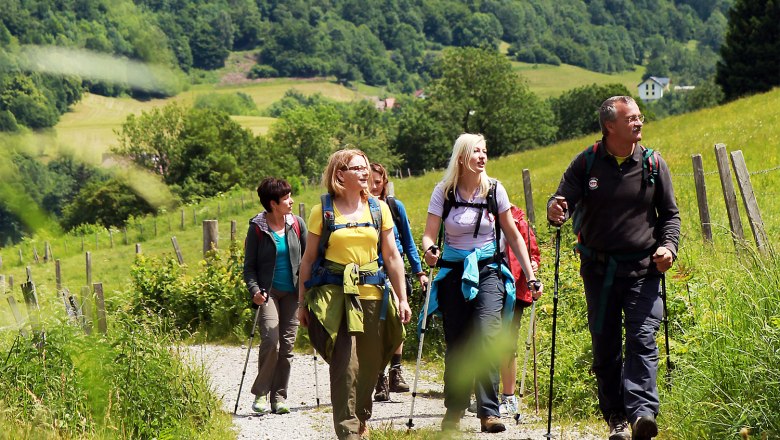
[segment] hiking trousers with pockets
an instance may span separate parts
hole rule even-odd
[[[606,307],[603,314],[601,329],[597,326],[605,276],[589,270],[581,270],[586,295],[589,327],[593,351],[593,371],[597,379],[600,410],[607,422],[611,414],[624,414],[632,424],[639,416],[648,415],[658,416],[659,402],[657,382],[657,373],[659,358],[656,336],[662,319],[662,300],[659,292],[660,276],[654,275],[639,277],[615,277],[613,284],[606,294]],[[625,331],[625,348],[622,340]]]
[[[268,301],[261,306],[260,317],[258,325],[261,340],[258,357],[258,372],[251,391],[256,397],[268,394],[270,403],[286,402],[287,397],[287,390],[293,357],[293,349],[299,324],[297,316],[298,296],[295,292],[284,292],[272,288],[269,293]]]

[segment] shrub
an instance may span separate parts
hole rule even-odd
[[[231,338],[243,339],[248,333],[247,323],[251,324],[252,311],[248,309],[248,299],[243,280],[241,258],[238,254],[238,244],[232,243],[230,254],[226,259],[216,250],[208,252],[197,273],[192,279],[187,279],[183,270],[173,258],[162,260],[154,257],[138,256],[131,269],[132,286],[134,295],[133,302],[135,313],[148,313],[159,314],[177,330],[193,333],[201,333],[196,338],[209,340]]]
[[[252,67],[248,73],[247,78],[251,79],[270,78],[279,76],[277,70],[272,67],[267,65],[257,64]]]
[[[194,108],[205,108],[214,111],[220,111],[232,115],[241,115],[250,116],[258,114],[258,110],[255,102],[250,96],[242,92],[231,93],[233,94],[217,93],[212,93],[200,95],[195,99]]]

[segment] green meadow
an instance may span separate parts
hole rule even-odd
[[[211,83],[194,85],[188,90],[172,98],[140,101],[125,97],[113,98],[88,94],[67,113],[62,116],[60,122],[51,130],[39,135],[36,143],[45,144],[41,149],[44,155],[53,155],[62,150],[71,151],[83,160],[93,163],[100,163],[105,152],[116,143],[116,133],[129,114],[136,114],[174,102],[190,106],[199,95],[214,93],[243,93],[249,95],[261,111],[282,97],[287,90],[295,89],[307,95],[320,93],[329,98],[343,102],[374,96],[384,97],[390,94],[383,88],[357,84],[354,89],[336,83],[333,78],[301,79],[273,79],[249,81],[242,79],[247,68],[247,53],[236,53],[231,55],[225,67],[213,75]],[[572,88],[592,84],[622,83],[632,91],[640,81],[644,69],[640,65],[633,71],[610,75],[590,71],[571,65],[558,66],[513,62],[514,70],[525,77],[531,90],[542,98],[554,97]],[[256,135],[266,135],[275,118],[256,116],[233,116],[235,120]]]

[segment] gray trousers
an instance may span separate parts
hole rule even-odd
[[[285,402],[287,398],[287,392],[293,355],[293,348],[299,324],[297,316],[298,296],[295,292],[284,292],[271,288],[268,301],[261,306],[259,326],[261,340],[259,351],[258,372],[251,391],[256,396],[262,396],[270,393],[269,399],[271,403]]]
[[[588,310],[588,318],[593,350],[593,371],[597,379],[600,410],[607,421],[612,414],[624,414],[632,424],[640,416],[652,415],[657,416],[659,411],[659,402],[657,382],[657,373],[659,358],[655,337],[660,327],[662,316],[662,302],[659,292],[660,277],[656,275],[641,277],[615,277],[613,285],[607,295],[602,329],[597,332],[595,324],[599,312],[604,276],[588,271],[582,271]]]

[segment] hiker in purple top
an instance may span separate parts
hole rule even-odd
[[[297,290],[299,265],[306,245],[306,226],[303,219],[292,214],[293,200],[289,183],[283,179],[265,178],[258,187],[257,193],[265,210],[250,220],[245,242],[244,279],[253,308],[261,307],[258,324],[261,338],[258,372],[251,391],[256,396],[252,408],[257,413],[264,414],[270,411],[277,414],[286,414],[290,412],[286,401],[292,358],[292,352],[299,324],[297,316],[298,300]],[[262,292],[268,292],[267,298]]]

